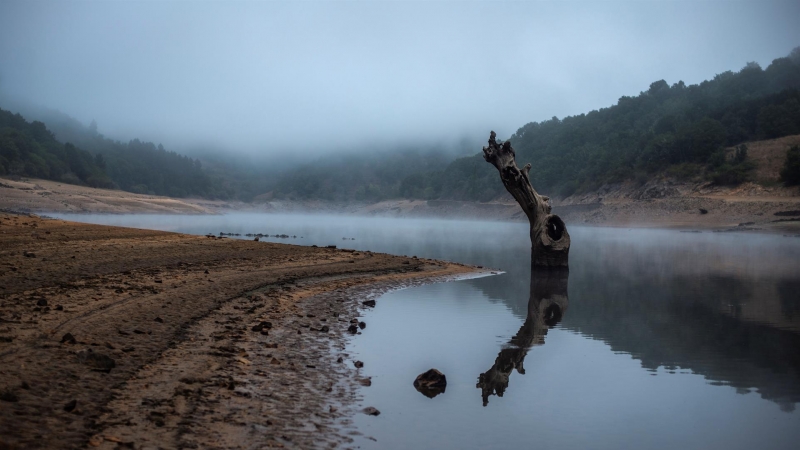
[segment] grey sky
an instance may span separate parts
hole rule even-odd
[[[334,2],[5,2],[0,3],[0,91],[61,110],[87,123],[94,118],[103,134],[123,139],[138,137],[178,149],[199,143],[215,143],[228,149],[272,153],[291,151],[316,152],[348,146],[385,146],[401,141],[455,139],[466,134],[485,136],[493,128],[504,138],[527,122],[580,113],[614,104],[621,95],[636,95],[658,79],[696,83],[723,71],[740,69],[749,60],[765,66],[800,44],[800,3],[711,1],[673,2],[640,1],[634,2]]]

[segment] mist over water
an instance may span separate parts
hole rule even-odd
[[[351,341],[349,352],[365,363],[361,375],[372,377],[372,385],[361,390],[363,406],[374,406],[382,412],[378,418],[359,414],[354,421],[363,436],[355,442],[363,448],[473,448],[539,446],[547,448],[793,448],[800,437],[800,356],[800,239],[785,236],[745,233],[683,233],[671,230],[569,227],[572,240],[569,274],[549,275],[529,272],[530,245],[527,224],[441,220],[404,220],[348,216],[234,214],[222,216],[60,216],[74,220],[195,233],[253,233],[297,235],[294,239],[270,237],[270,241],[307,245],[325,245],[444,259],[499,269],[505,273],[490,277],[429,285],[392,292],[378,299],[376,309],[363,312],[367,327]],[[445,392],[433,398],[424,397],[411,386],[415,376],[431,368],[442,370],[449,380]]]

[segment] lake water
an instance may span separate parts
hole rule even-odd
[[[432,220],[407,220],[326,216],[234,214],[224,216],[58,216],[73,220],[195,233],[253,233],[297,235],[294,239],[269,238],[264,240],[305,245],[327,245],[451,260],[496,268],[506,272],[497,276],[428,285],[391,292],[379,298],[377,307],[364,313],[367,328],[352,340],[349,351],[365,362],[363,375],[372,377],[372,386],[362,388],[363,405],[379,408],[380,417],[359,415],[354,420],[361,434],[356,443],[363,448],[500,448],[517,447],[593,449],[644,448],[797,449],[800,445],[800,344],[800,238],[746,233],[684,233],[668,230],[568,227],[572,238],[569,274],[531,274],[527,224]],[[432,367],[445,373],[448,383],[445,392],[429,399],[411,385],[417,375]]]

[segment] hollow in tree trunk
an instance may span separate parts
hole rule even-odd
[[[483,148],[484,159],[495,166],[506,189],[515,199],[528,217],[530,224],[530,236],[532,247],[532,266],[537,267],[568,267],[568,256],[570,245],[570,238],[565,225],[561,218],[551,213],[551,207],[548,197],[539,195],[532,187],[529,178],[530,164],[526,164],[521,170],[517,166],[515,160],[515,153],[509,141],[499,144],[495,141],[496,133],[492,131],[488,142],[489,146]]]

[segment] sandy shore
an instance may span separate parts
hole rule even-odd
[[[709,186],[706,182],[677,184],[667,180],[655,180],[642,186],[628,183],[605,187],[595,192],[553,201],[553,212],[560,215],[568,225],[671,228],[706,230],[746,230],[788,233],[800,233],[800,187],[787,188],[780,186],[766,187],[753,183],[746,183],[734,188]],[[252,203],[230,202],[195,199],[180,199],[136,194],[115,190],[96,189],[34,179],[15,181],[0,178],[0,210],[40,213],[97,213],[220,214],[235,212],[301,213],[305,212],[405,218],[442,218],[480,220],[527,221],[519,206],[512,200],[483,203],[445,200],[388,200],[370,204],[332,203],[319,201]]]
[[[360,409],[357,387],[369,384],[343,349],[353,320],[357,323],[363,300],[393,287],[475,273],[476,268],[435,261],[373,253],[204,237],[135,229],[90,225],[0,213],[0,448],[238,448],[347,446],[354,432],[349,421]]]

